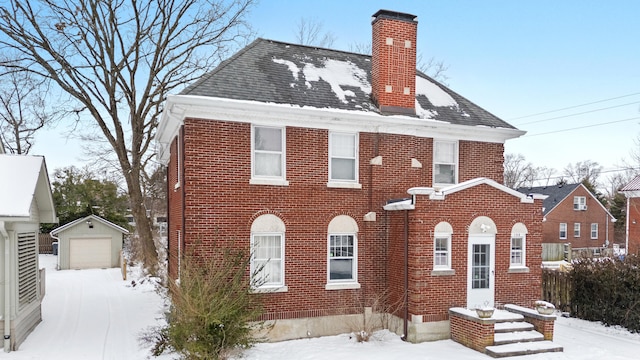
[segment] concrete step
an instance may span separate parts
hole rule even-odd
[[[521,321],[515,322],[502,322],[494,324],[494,329],[495,333],[504,333],[518,331],[527,331],[534,330],[534,326],[529,323]]]
[[[563,348],[550,341],[535,341],[533,342],[529,342],[515,343],[502,345],[488,346],[486,349],[486,354],[495,358],[526,355],[551,352],[562,352]]]
[[[495,320],[496,324],[500,323],[519,322],[524,321],[524,316],[511,312],[504,310],[497,310],[497,308],[494,312],[493,316],[491,318]]]
[[[494,345],[502,345],[506,344],[527,342],[542,341],[544,340],[544,336],[540,333],[533,330],[527,331],[516,331],[504,333],[496,333],[494,336]]]

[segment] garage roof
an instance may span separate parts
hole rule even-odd
[[[60,233],[81,223],[85,223],[89,220],[99,222],[105,225],[121,232],[126,235],[126,234],[130,234],[128,230],[109,221],[105,219],[95,215],[89,215],[89,216],[82,218],[77,219],[51,231],[51,235],[55,236]]]

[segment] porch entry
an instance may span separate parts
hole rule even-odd
[[[478,235],[470,234],[468,244],[468,265],[467,308],[472,308],[489,306],[494,307],[495,287],[495,234],[488,234]]]

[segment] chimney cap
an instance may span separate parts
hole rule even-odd
[[[417,16],[411,14],[388,10],[381,9],[371,16],[373,17],[372,22],[374,22],[379,19],[382,18],[392,19],[397,20],[409,22],[417,22]]]

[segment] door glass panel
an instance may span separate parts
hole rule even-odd
[[[490,286],[490,245],[486,244],[473,244],[472,263],[472,289],[488,289]]]

